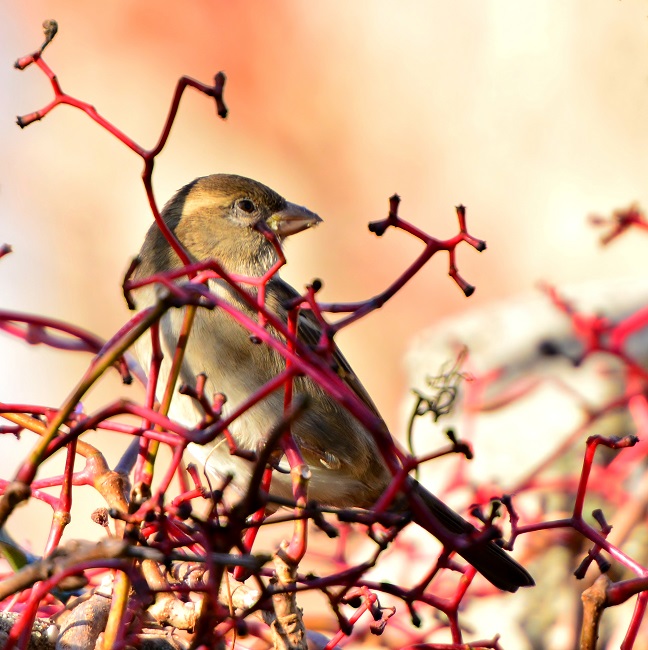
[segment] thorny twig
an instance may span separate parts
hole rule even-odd
[[[166,418],[166,408],[173,395],[169,388],[163,406],[156,405],[156,354],[145,407],[122,400],[87,416],[78,402],[111,365],[119,364],[125,378],[128,374],[122,355],[137,337],[151,334],[155,352],[159,319],[166,310],[186,306],[185,336],[191,336],[191,313],[196,309],[226,309],[260,341],[275,348],[287,361],[287,370],[242,406],[248,408],[270,391],[289,386],[296,375],[307,374],[348,408],[373,434],[395,478],[393,493],[405,471],[441,454],[459,452],[470,458],[471,447],[451,436],[452,447],[419,460],[396,447],[384,427],[348,390],[327,364],[335,333],[388,302],[437,252],[448,251],[450,275],[467,296],[475,290],[457,273],[456,248],[462,241],[482,252],[486,244],[467,233],[465,207],[457,206],[459,234],[447,240],[436,239],[398,216],[400,197],[392,195],[387,218],[369,225],[378,237],[394,226],[414,236],[425,246],[420,255],[388,288],[370,300],[350,304],[320,303],[316,298],[320,283],[315,281],[290,308],[311,310],[323,329],[317,348],[302,346],[293,331],[264,306],[264,287],[286,261],[280,253],[276,267],[264,278],[231,277],[215,262],[193,264],[161,218],[151,183],[154,160],[166,144],[184,89],[189,86],[215,99],[219,116],[227,116],[222,97],[225,75],[218,73],[212,86],[184,77],[179,81],[157,145],[147,150],[101,116],[92,105],[66,94],[41,55],[58,30],[55,21],[46,21],[44,44],[34,53],[16,61],[19,70],[35,64],[49,78],[55,97],[45,108],[17,119],[21,128],[44,117],[60,103],[80,109],[144,160],[143,182],[153,216],[185,266],[174,273],[149,279],[167,288],[167,293],[157,306],[134,317],[107,343],[62,322],[0,311],[0,328],[28,342],[79,350],[96,355],[87,372],[60,409],[2,404],[2,416],[15,423],[5,431],[14,434],[25,428],[37,431],[42,438],[12,482],[1,482],[0,521],[5,521],[18,503],[34,496],[43,499],[65,520],[72,507],[72,485],[95,483],[99,477],[112,474],[80,437],[91,428],[106,428],[139,438],[139,460],[135,472],[138,498],[128,503],[122,485],[103,491],[126,539],[111,537],[87,551],[78,547],[67,553],[59,544],[62,526],[54,528],[48,545],[49,555],[0,582],[1,595],[24,612],[19,624],[13,627],[7,647],[25,646],[34,616],[50,614],[64,597],[54,589],[70,577],[84,574],[92,586],[97,583],[93,572],[118,571],[122,577],[123,601],[114,603],[105,642],[123,642],[143,624],[127,607],[131,585],[142,610],[155,594],[160,597],[148,611],[167,621],[169,612],[182,612],[182,599],[193,593],[201,593],[203,606],[195,612],[195,643],[219,643],[236,629],[256,633],[250,617],[269,608],[269,600],[288,605],[292,616],[297,591],[318,591],[326,596],[340,626],[327,648],[349,634],[381,633],[399,619],[393,608],[379,604],[378,592],[402,600],[415,626],[423,623],[415,608],[424,604],[447,615],[453,635],[453,643],[412,643],[407,648],[501,648],[498,638],[464,645],[458,615],[475,571],[469,567],[446,597],[435,591],[457,564],[444,551],[427,575],[413,589],[367,579],[366,573],[378,563],[390,541],[395,552],[409,551],[398,536],[405,521],[382,506],[371,512],[328,509],[305,502],[306,488],[297,483],[292,513],[276,516],[273,520],[294,522],[295,532],[284,556],[294,567],[280,584],[267,585],[266,557],[250,555],[254,536],[246,533],[271,524],[263,509],[273,498],[258,489],[270,473],[272,447],[261,453],[239,448],[226,429],[241,411],[222,417],[222,398],[203,395],[199,385],[192,397],[202,405],[206,419],[192,431]],[[610,528],[602,514],[595,514],[599,529],[584,522],[583,508],[597,446],[628,450],[637,440],[629,436],[619,439],[589,438],[571,518],[522,524],[509,496],[502,499],[512,519],[509,548],[517,537],[540,529],[571,528],[593,542],[580,574],[593,562],[605,569],[604,551],[639,577],[606,586],[606,606],[613,606],[639,593],[637,604],[624,647],[631,648],[645,609],[647,570],[607,539]],[[183,450],[189,442],[203,442],[225,435],[232,452],[258,459],[254,487],[234,509],[223,499],[228,482],[206,489],[191,468],[192,488],[179,467]],[[624,362],[637,388],[628,398],[639,408],[648,373],[623,350],[627,338],[648,325],[646,309],[613,326],[600,317],[585,318],[554,293],[552,297],[587,343],[584,356],[597,352],[613,353]],[[344,545],[332,557],[333,569],[328,576],[301,575],[295,570],[307,547],[304,524],[309,519],[333,537],[349,522],[362,522],[379,543],[370,560],[358,563],[347,558]],[[441,381],[436,397],[420,397],[415,413],[432,412],[435,418],[446,412],[455,399],[460,373],[457,365]],[[225,566],[244,566],[255,588],[237,601],[237,612],[222,604],[222,584],[229,584]],[[36,474],[43,460],[64,447],[69,461],[64,475],[45,482],[62,487],[58,500],[42,490]],[[256,322],[217,299],[203,284],[209,278],[223,279],[258,315]],[[176,454],[157,491],[151,492],[156,443],[171,445]],[[643,215],[635,207],[615,215],[616,225],[607,242],[631,225],[646,227]],[[201,578],[174,578],[179,565],[191,561],[201,566]],[[168,503],[164,498],[173,476],[181,476],[182,493]],[[286,420],[275,428],[278,440],[284,426],[302,407],[287,399]],[[79,453],[92,460],[82,472],[73,472],[72,460]],[[138,425],[112,421],[124,412],[138,418]],[[198,515],[194,506],[202,501],[210,503],[208,517]],[[348,314],[333,324],[326,320],[325,313]],[[132,284],[129,273],[123,285],[127,301]],[[482,519],[491,528],[496,509]],[[387,527],[382,537],[375,532],[378,522]],[[184,351],[181,344],[174,365],[178,368]],[[337,527],[323,516],[333,513],[338,519]],[[357,609],[350,618],[342,610],[350,605]],[[280,333],[282,341],[269,334],[268,326]],[[0,257],[11,250],[3,245]],[[516,490],[530,489],[531,483]]]

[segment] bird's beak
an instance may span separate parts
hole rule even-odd
[[[279,237],[283,238],[295,234],[319,224],[322,220],[318,215],[301,206],[291,203],[287,203],[283,209],[275,213],[267,219],[267,224]]]

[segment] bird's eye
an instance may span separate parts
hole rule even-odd
[[[241,210],[247,213],[252,213],[256,209],[254,204],[251,200],[247,199],[242,199],[237,202],[237,207]]]

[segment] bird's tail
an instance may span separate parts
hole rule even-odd
[[[490,541],[456,551],[490,582],[499,589],[511,592],[515,592],[519,587],[534,586],[533,577],[503,549],[492,541]],[[416,481],[412,478],[408,487],[416,492],[420,497],[433,517],[449,532],[456,535],[474,532],[474,527]],[[419,521],[414,514],[414,520],[426,529],[425,521]]]

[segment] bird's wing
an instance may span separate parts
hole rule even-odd
[[[331,360],[331,367],[339,376],[374,414],[381,417],[377,407],[343,355],[337,345],[333,345]],[[287,311],[285,305],[299,295],[294,288],[279,278],[275,278],[271,281],[276,292],[268,292],[268,306],[280,317],[283,322],[287,322]],[[319,322],[310,309],[301,309],[298,320],[298,336],[300,340],[311,348],[315,348],[319,344],[322,330]],[[276,299],[277,304],[273,304]]]

